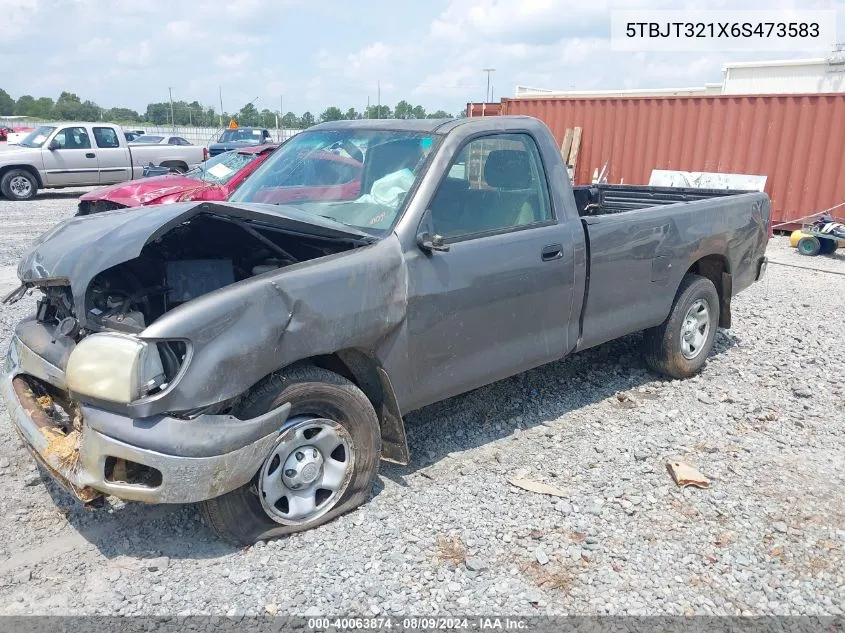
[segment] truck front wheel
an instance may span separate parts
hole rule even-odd
[[[7,199],[20,201],[24,200],[28,200],[34,197],[38,189],[38,183],[33,174],[24,169],[12,169],[4,174],[0,182],[0,190]]]
[[[719,297],[713,282],[702,276],[690,274],[684,277],[679,288],[670,314],[662,324],[644,331],[644,355],[646,363],[655,371],[676,379],[688,378],[698,373],[705,363],[714,343],[719,317]]]
[[[225,495],[202,503],[202,512],[207,524],[220,536],[234,543],[245,545],[318,526],[356,507],[366,501],[379,464],[381,443],[378,419],[371,403],[358,387],[338,374],[313,366],[299,366],[273,375],[249,395],[238,411],[239,417],[256,417],[285,403],[291,402],[290,416],[279,432],[278,439],[257,473],[249,483]]]

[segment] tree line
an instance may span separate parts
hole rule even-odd
[[[121,124],[143,124],[215,127],[227,124],[232,117],[242,126],[276,127],[278,113],[267,109],[258,110],[252,103],[248,103],[235,113],[217,113],[213,107],[205,107],[195,100],[191,102],[180,101],[168,102],[149,103],[143,113],[127,108],[103,108],[89,100],[82,101],[79,96],[71,92],[62,92],[56,101],[49,97],[36,98],[30,95],[24,95],[15,100],[4,90],[0,88],[0,115],[20,115],[43,119],[79,121],[105,121]],[[304,129],[318,122],[372,118],[451,118],[451,114],[443,110],[428,113],[421,105],[413,105],[405,100],[400,100],[393,109],[387,105],[372,105],[360,112],[354,108],[344,110],[335,106],[328,107],[317,116],[307,111],[299,116],[292,112],[285,113],[278,122],[279,127],[291,129]]]

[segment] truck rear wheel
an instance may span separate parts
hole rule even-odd
[[[289,401],[292,405],[290,416],[279,433],[278,440],[258,471],[249,483],[220,497],[202,502],[202,512],[207,524],[222,538],[241,545],[245,545],[318,526],[366,502],[379,465],[381,441],[378,419],[370,401],[356,385],[335,373],[314,366],[299,366],[271,376],[245,400],[237,414],[247,417],[260,415]]]
[[[654,370],[675,379],[688,378],[698,373],[705,363],[714,343],[719,317],[719,297],[713,282],[702,276],[690,274],[684,277],[679,288],[669,316],[661,325],[645,331],[643,341],[645,362]]]
[[[30,172],[24,169],[12,169],[4,174],[0,182],[0,190],[7,199],[20,201],[24,200],[28,200],[34,197],[38,189],[38,183],[34,175]]]

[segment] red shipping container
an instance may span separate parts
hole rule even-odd
[[[539,98],[502,99],[501,114],[533,116],[545,121],[560,143],[567,128],[582,127],[582,136],[575,176],[577,184],[590,184],[594,170],[608,162],[610,183],[647,184],[652,169],[767,175],[766,190],[772,201],[772,222],[776,224],[794,220],[845,202],[845,177],[841,174],[845,163],[845,94],[782,94],[778,95],[726,95],[653,97]],[[477,116],[480,104],[470,104],[468,110]],[[845,207],[841,207],[832,213],[843,217]],[[487,115],[493,114],[487,104]]]

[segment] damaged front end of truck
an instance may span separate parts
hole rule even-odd
[[[245,484],[253,477],[291,411],[286,402],[255,418],[239,419],[235,404],[263,379],[294,361],[350,347],[372,350],[405,320],[406,286],[399,247],[393,238],[380,239],[354,228],[292,208],[256,204],[180,203],[139,210],[119,210],[67,220],[41,237],[24,256],[17,271],[22,285],[4,300],[12,303],[31,293],[37,297],[35,314],[17,325],[5,363],[0,386],[14,424],[29,451],[50,474],[85,503],[105,494],[146,502],[192,502],[213,498]],[[364,284],[363,279],[379,279],[378,284]]]

